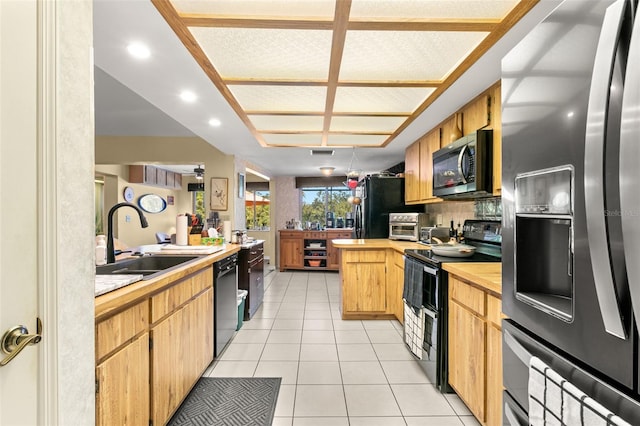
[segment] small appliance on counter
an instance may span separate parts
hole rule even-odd
[[[432,238],[436,238],[444,242],[449,241],[450,235],[450,229],[446,227],[429,226],[420,228],[420,243],[430,244],[438,242]]]
[[[354,226],[354,221],[353,214],[352,212],[348,212],[346,213],[345,226],[347,228],[353,228]]]
[[[332,228],[336,227],[335,219],[334,217],[334,213],[332,212],[327,212],[326,215],[326,228]]]
[[[408,212],[403,213],[389,213],[389,233],[388,238],[393,240],[420,241],[420,230],[427,225],[429,218],[428,214],[424,213]]]

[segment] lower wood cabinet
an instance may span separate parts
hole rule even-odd
[[[136,425],[145,426],[166,424],[201,375],[213,359],[213,272],[211,266],[173,283],[165,290],[96,323],[96,425]]]
[[[302,233],[298,232],[290,231],[285,232],[281,231],[280,234],[280,257],[279,261],[280,265],[280,271],[283,271],[287,269],[304,269],[303,254],[303,243],[304,239]]]
[[[404,323],[404,305],[403,301],[404,277],[404,258],[402,254],[394,250],[393,252],[389,252],[388,257],[390,258],[388,270],[390,270],[389,279],[389,283],[387,293],[387,300],[388,310],[393,313],[396,318],[400,323]]]
[[[289,269],[298,270],[331,270],[336,271],[340,268],[339,253],[339,249],[335,248],[331,241],[334,239],[348,239],[352,238],[352,230],[341,228],[335,228],[322,231],[280,230],[280,260],[279,258],[280,271],[284,271]]]
[[[96,426],[124,425],[137,426],[149,426],[150,399],[149,374],[149,334],[145,332],[96,367]]]
[[[449,383],[474,415],[484,425],[493,426],[502,425],[502,364],[501,315],[501,302],[499,298],[465,280],[449,274],[449,331],[448,335],[449,353]]]

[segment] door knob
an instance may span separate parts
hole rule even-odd
[[[29,334],[28,329],[22,325],[14,327],[5,332],[0,342],[0,348],[7,356],[0,361],[0,367],[7,365],[12,360],[28,345],[33,345],[39,343],[42,338],[42,321],[37,317],[37,334]]]

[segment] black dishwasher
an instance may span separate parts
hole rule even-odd
[[[237,252],[215,263],[214,264],[214,338],[215,356],[219,356],[235,332],[237,327],[238,320],[237,297],[237,261],[238,259]]]

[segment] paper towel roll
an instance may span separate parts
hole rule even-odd
[[[176,219],[176,245],[184,246],[188,245],[187,224],[187,216],[183,215],[179,215]]]
[[[224,221],[223,224],[223,234],[225,241],[225,243],[230,243],[231,241],[231,222],[229,221]]]

